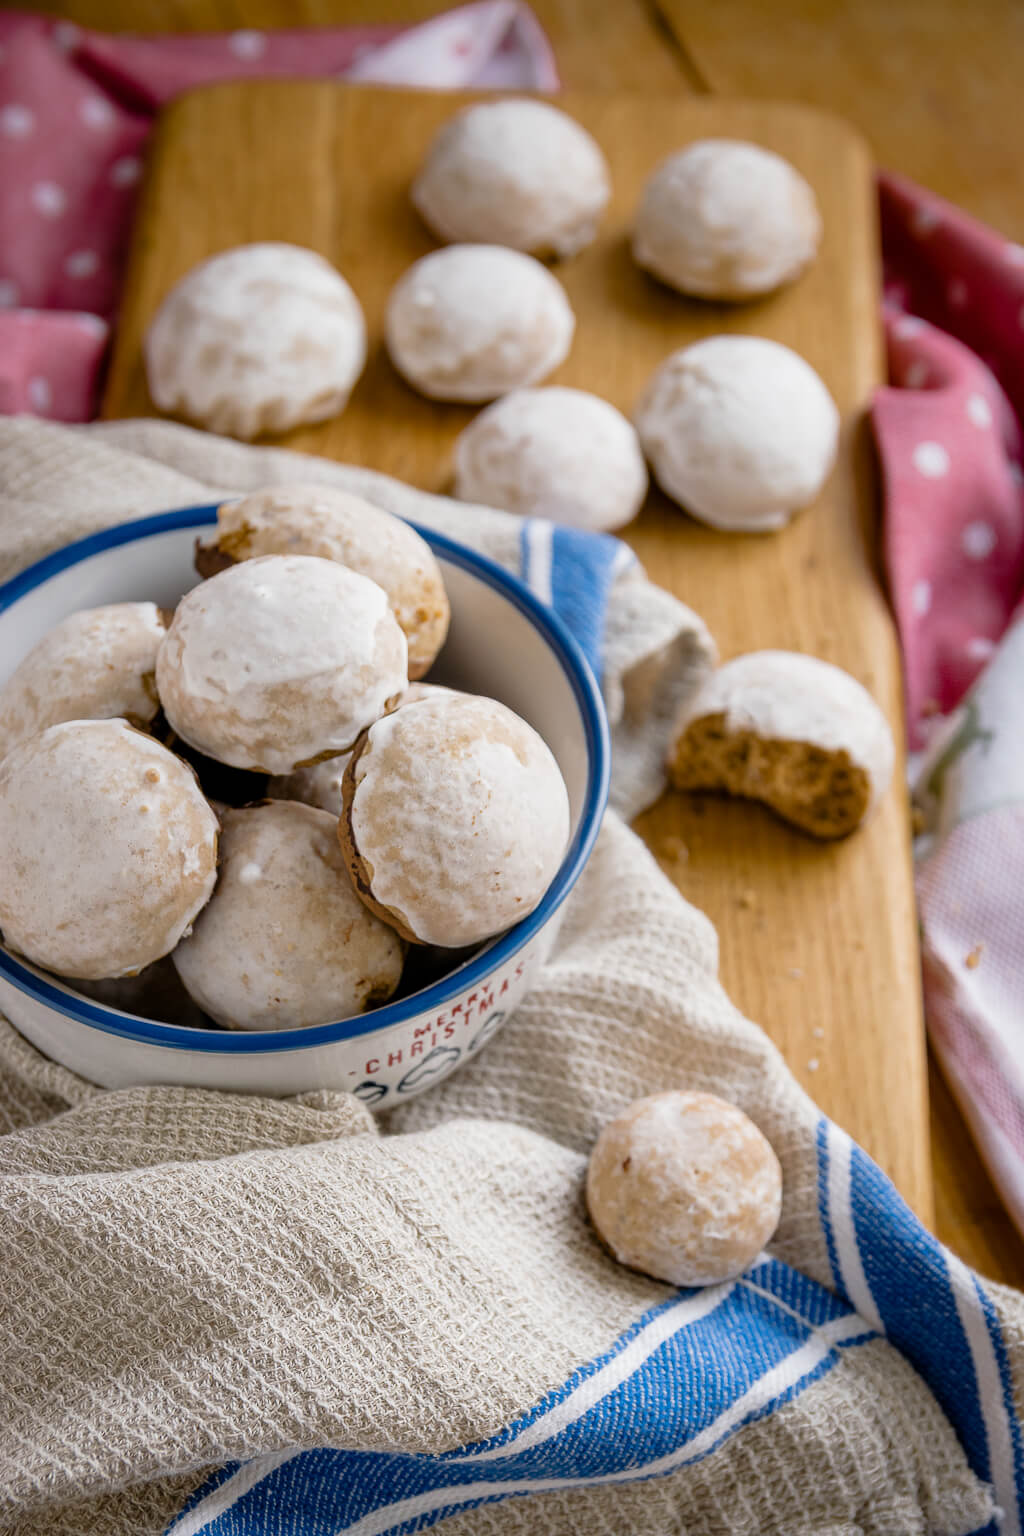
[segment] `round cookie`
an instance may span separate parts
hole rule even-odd
[[[299,484],[270,487],[220,506],[216,531],[207,542],[196,545],[196,569],[206,577],[232,563],[264,555],[308,555],[333,560],[377,582],[389,596],[394,614],[408,641],[409,677],[421,677],[435,660],[448,631],[450,610],[439,565],[427,543],[407,523],[356,495],[332,487]]]
[[[528,255],[496,245],[461,244],[434,251],[412,265],[392,290],[386,314],[387,345],[393,364],[412,387],[432,399],[482,403],[514,389],[538,383],[566,358],[576,323],[564,289],[545,267]]]
[[[301,423],[322,421],[341,412],[366,360],[366,334],[363,314],[356,296],[338,271],[316,252],[293,244],[274,242],[245,245],[222,252],[189,271],[164,299],[143,340],[149,394],[159,408],[216,432],[248,440],[264,432],[283,432]]]
[[[0,759],[17,744],[49,726],[73,719],[124,718],[141,727],[152,721],[159,707],[154,676],[157,652],[165,634],[164,618],[154,603],[119,603],[73,613],[58,624],[30,651],[0,689]]]
[[[668,157],[653,173],[644,190],[634,229],[633,254],[638,264],[683,293],[713,300],[741,300],[770,292],[797,277],[814,260],[821,234],[821,221],[813,189],[788,161],[771,151],[740,141],[703,139]]]
[[[635,414],[636,425],[646,454],[661,488],[695,518],[725,531],[767,531],[778,529],[819,494],[834,464],[838,447],[839,413],[821,378],[802,357],[779,343],[755,336],[722,334],[672,353],[653,376]]]
[[[354,893],[338,841],[336,817],[297,802],[273,801],[254,807],[224,810],[217,889],[192,931],[173,953],[174,966],[190,995],[209,1016],[226,1027],[248,1030],[292,1029],[337,1021],[361,1013],[390,997],[401,977],[404,947],[395,931],[372,914]]]
[[[0,766],[0,925],[7,945],[59,975],[93,980],[134,974],[172,950],[209,898],[216,878],[218,823],[189,768],[159,743],[118,720],[66,722],[50,727],[12,750]]]
[[[163,709],[173,729],[195,749],[228,765],[279,775],[349,749],[360,732],[394,703],[406,686],[407,646],[382,587],[335,562],[309,556],[265,556],[232,566],[190,591],[179,604],[157,659],[157,685]]]
[[[571,116],[538,99],[512,98],[472,105],[451,118],[438,132],[412,188],[412,201],[428,226],[441,240],[502,245],[539,256],[569,257],[592,242],[610,194],[610,179],[604,156],[594,139]]]
[[[539,735],[515,713],[492,699],[451,692],[418,701],[376,722],[357,744],[343,782],[344,807],[339,832],[360,897],[411,941],[454,948],[474,944],[524,918],[538,905],[559,867],[569,838],[570,816],[567,792],[555,759]]]
[[[690,790],[715,790],[761,801],[801,829],[821,838],[843,837],[854,830],[872,810],[890,784],[896,754],[890,724],[874,699],[856,679],[836,666],[806,654],[764,650],[740,656],[716,669],[691,701],[679,725],[667,768],[674,787]]]
[[[706,1092],[667,1091],[637,1100],[603,1128],[591,1154],[586,1185],[587,1206],[599,1236],[620,1263],[676,1286],[708,1286],[733,1278],[749,1267],[775,1232],[781,1213],[782,1173],[771,1144],[740,1109]]]
[[[606,531],[619,528],[634,518],[647,492],[647,472],[638,437],[631,423],[606,401],[584,391],[556,386],[513,391],[486,408],[461,433],[455,444],[455,493],[459,498],[581,528]]]

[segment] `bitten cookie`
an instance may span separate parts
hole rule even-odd
[[[576,321],[563,288],[543,265],[525,254],[499,246],[463,244],[432,252],[411,266],[391,292],[386,315],[387,345],[393,364],[412,387],[432,399],[482,403],[511,390],[538,383],[563,361],[569,351]]]
[[[702,140],[670,156],[655,171],[645,186],[635,225],[632,251],[638,264],[683,293],[715,300],[741,300],[769,292],[793,280],[814,260],[821,234],[821,220],[813,189],[786,159],[754,144],[728,140]]]
[[[336,817],[297,802],[273,801],[258,806],[224,811],[217,888],[190,935],[174,951],[173,962],[188,992],[207,1014],[225,1027],[248,1030],[292,1029],[337,1021],[360,1013],[388,999],[401,978],[404,945],[393,929],[373,915],[354,893],[339,845]]]
[[[431,230],[442,240],[486,243],[510,247],[539,256],[570,257],[592,241],[611,192],[605,157],[591,135],[563,111],[541,100],[520,98],[475,104],[443,124],[412,187],[412,201]]]
[[[734,1278],[748,1268],[774,1233],[781,1214],[782,1172],[772,1147],[754,1123],[738,1108],[708,1093],[668,1091],[635,1101],[602,1130],[590,1157],[586,1190],[588,1210],[599,1236],[620,1263],[676,1286],[708,1286]]]
[[[570,822],[568,795],[555,759],[539,735],[515,713],[493,700],[450,691],[417,701],[376,722],[358,742],[345,775],[340,836],[358,893],[367,904],[409,940],[447,947],[471,945],[526,917],[538,904],[558,869],[568,841]]]
[[[180,602],[157,658],[157,688],[166,716],[176,732],[200,752],[230,765],[279,775],[351,748],[359,732],[395,703],[407,684],[407,647],[384,590],[374,582],[330,560],[307,556],[265,556],[232,566],[193,589]]]
[[[339,272],[314,250],[276,242],[245,245],[220,253],[191,270],[164,299],[144,338],[144,354],[149,391],[157,407],[213,431],[247,440],[265,432],[283,432],[301,423],[322,421],[341,412],[366,360],[366,331],[359,300]]]
[[[376,582],[388,594],[395,617],[408,642],[410,677],[422,677],[434,660],[447,634],[451,614],[440,568],[428,544],[406,522],[352,494],[332,487],[299,484],[270,487],[219,507],[216,531],[196,548],[196,569],[207,577],[230,564],[265,555],[308,555],[333,560]]]
[[[747,654],[721,665],[700,691],[684,716],[668,762],[669,779],[678,789],[717,790],[761,801],[804,831],[821,838],[843,837],[855,829],[887,790],[893,771],[894,745],[888,721],[871,695],[848,673],[816,657],[791,652],[766,651]]]
[[[210,897],[216,876],[218,824],[189,767],[157,742],[119,720],[65,722],[49,728],[13,749],[0,766],[0,926],[6,943],[36,963],[67,977],[96,979],[134,974],[172,950]]]
[[[124,718],[141,727],[152,721],[158,710],[155,674],[157,652],[166,632],[163,616],[152,602],[117,604],[75,612],[59,623],[30,651],[0,689],[0,759],[17,744],[49,726],[73,719]]]
[[[644,448],[661,488],[695,518],[725,531],[769,531],[779,528],[820,493],[836,458],[840,415],[822,380],[803,358],[779,343],[755,336],[723,335],[705,340],[671,354],[652,377],[634,418]]]
[[[636,515],[647,491],[647,471],[637,434],[630,422],[605,400],[583,391],[560,387],[512,391],[483,411],[462,431],[455,445],[455,491],[458,498],[591,530],[606,531],[622,527]]]

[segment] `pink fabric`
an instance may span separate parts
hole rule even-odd
[[[549,44],[531,12],[516,0],[481,0],[411,28],[369,27],[157,37],[107,36],[31,14],[0,12],[0,412],[28,412],[68,421],[87,420],[94,415],[111,317],[115,311],[146,141],[158,108],[187,88],[228,79],[273,76],[320,76],[445,88],[490,87],[553,90],[560,84]]]

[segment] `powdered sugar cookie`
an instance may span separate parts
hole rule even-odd
[[[156,741],[119,720],[71,721],[52,726],[13,749],[0,766],[0,921],[6,943],[36,963],[65,976],[95,979],[134,974],[172,950],[211,895],[216,875],[218,823],[188,767]]]
[[[216,432],[249,440],[264,432],[282,432],[299,424],[324,420],[342,411],[367,357],[365,323],[358,300],[340,273],[316,252],[284,242],[255,243],[225,251],[194,267],[166,296],[143,339],[148,388],[156,406]]]
[[[435,251],[412,265],[391,292],[386,317],[387,346],[394,366],[414,388],[433,399],[472,402],[485,402],[511,390],[537,383],[561,363],[568,353],[576,323],[564,290],[548,270],[530,256],[500,246],[462,244]]]
[[[443,240],[503,245],[539,256],[570,257],[592,241],[611,190],[605,158],[594,139],[576,121],[549,103],[534,99],[516,98],[475,104],[458,113],[439,130],[411,190],[413,202],[430,229]]]
[[[734,1106],[708,1093],[668,1091],[635,1101],[602,1130],[591,1155],[587,1179],[587,1204],[595,1229],[620,1263],[676,1286],[715,1285],[743,1273],[774,1234],[781,1213],[781,1168],[770,1144],[749,1118]]]

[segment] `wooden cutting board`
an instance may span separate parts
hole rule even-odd
[[[615,196],[597,243],[559,271],[579,320],[571,356],[551,380],[594,390],[628,413],[657,362],[679,345],[724,330],[768,335],[798,350],[818,369],[844,412],[840,463],[819,502],[778,535],[728,536],[700,527],[654,492],[627,536],[653,577],[700,611],[726,657],[753,648],[780,647],[813,652],[850,670],[880,699],[902,741],[898,653],[876,566],[877,498],[865,408],[884,371],[878,317],[878,255],[871,165],[863,142],[843,122],[808,109],[760,102],[568,94],[562,104],[598,138],[611,164]],[[372,466],[434,491],[449,487],[452,442],[473,411],[420,399],[391,370],[381,341],[385,297],[402,270],[434,244],[409,204],[408,187],[432,133],[467,97],[303,82],[226,84],[187,95],[164,114],[152,148],[104,410],[107,417],[155,414],[146,389],[139,345],[145,327],[170,286],[195,263],[221,249],[252,240],[283,239],[318,249],[342,270],[364,303],[371,341],[368,366],[343,417],[281,438],[290,447]],[[742,1009],[768,1030],[815,1099],[874,1155],[925,1220],[931,1217],[925,1066],[906,798],[900,762],[894,787],[870,826],[843,843],[821,846],[790,830],[757,807],[668,793],[637,824],[682,892],[711,915],[720,933],[723,982]],[[795,286],[766,300],[737,307],[687,301],[647,279],[630,261],[627,235],[643,179],[660,157],[688,140],[711,135],[749,138],[785,154],[816,187],[826,233],[817,263]]]

